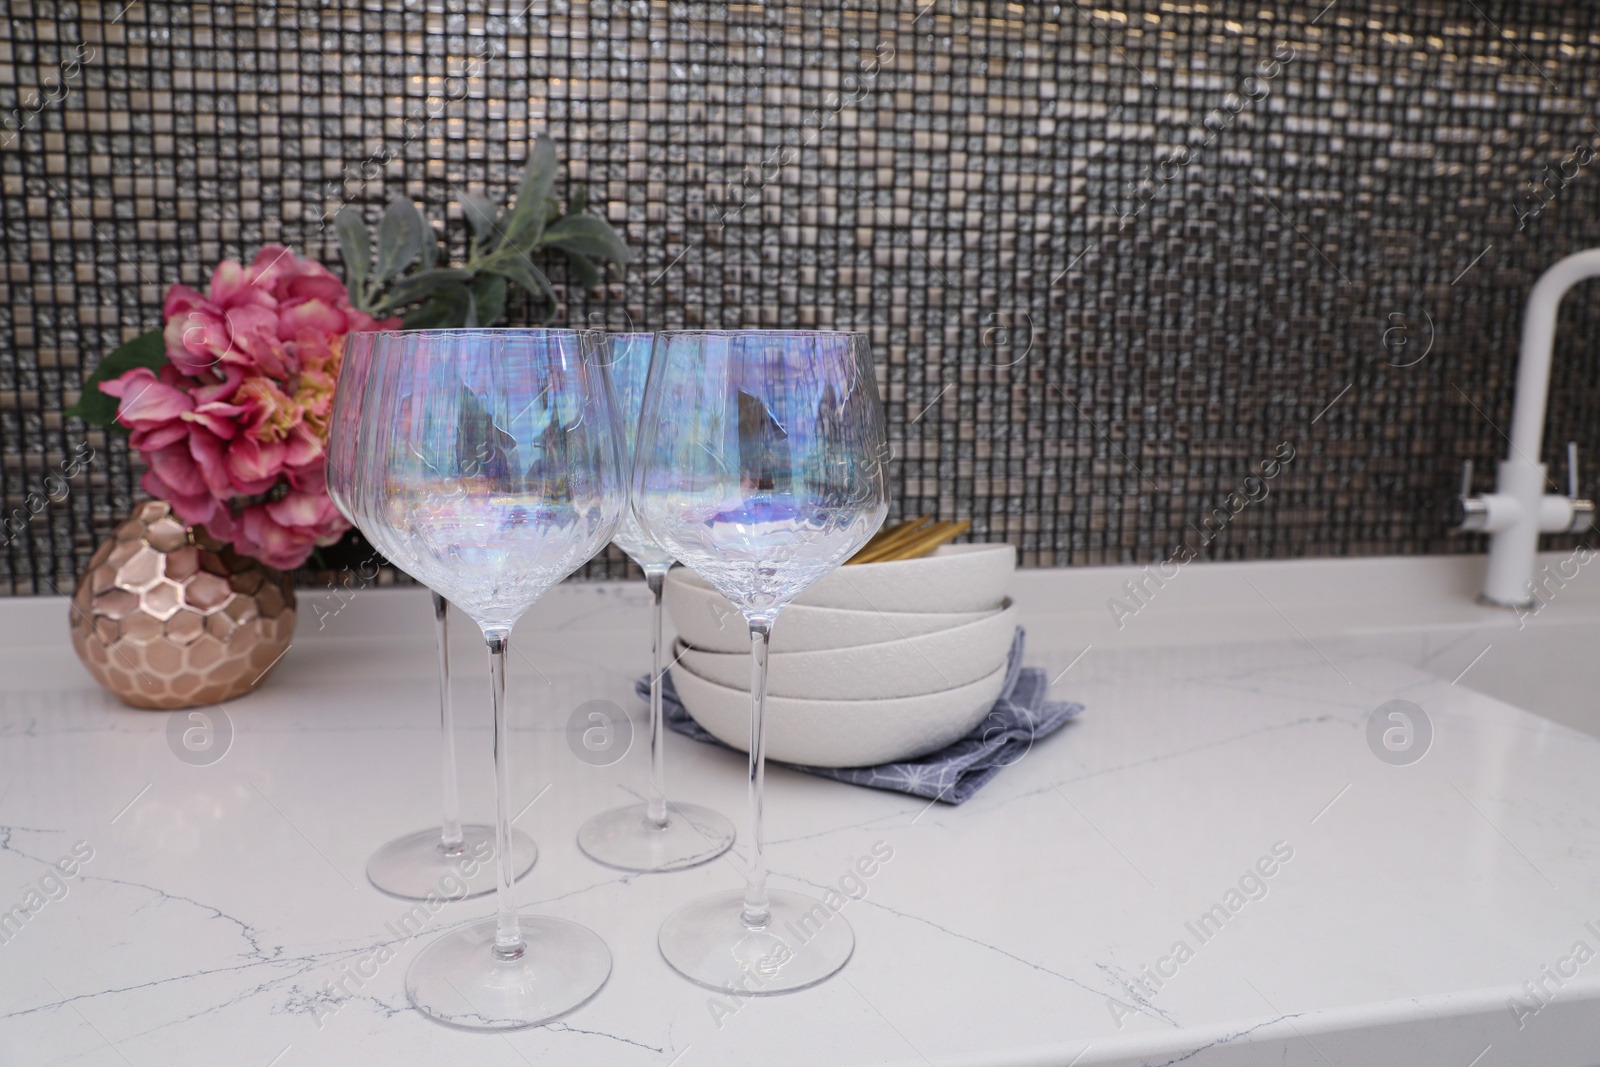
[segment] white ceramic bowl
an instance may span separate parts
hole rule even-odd
[[[867,645],[915,637],[965,625],[995,615],[998,610],[959,612],[885,612],[811,607],[797,603],[783,610],[774,629],[771,648],[774,655]],[[667,575],[663,600],[677,634],[686,644],[710,653],[748,653],[750,642],[745,622],[731,603],[685,568],[677,567]],[[876,566],[868,563],[852,569]]]
[[[900,640],[815,651],[771,653],[768,660],[768,695],[821,700],[865,700],[924,695],[960,687],[984,678],[1006,663],[1017,625],[1017,611],[1013,606],[961,626]],[[676,660],[697,676],[723,686],[749,691],[751,663],[750,652],[734,653],[713,652],[680,646]],[[789,621],[781,616],[775,633]]]
[[[1016,559],[1015,548],[1008,543],[991,544],[953,544],[940,547],[934,554],[914,559],[841,566],[818,580],[797,598],[795,603],[816,607],[885,612],[963,612],[999,609],[1008,594]]]
[[[769,696],[766,703],[767,753],[772,759],[820,767],[856,767],[914,758],[944,747],[973,729],[988,713],[1005,682],[1005,664],[993,673],[971,684],[933,694],[882,700],[812,700]],[[669,669],[678,695],[694,719],[717,738],[743,751],[748,744],[750,721],[749,691],[718,685],[696,675],[680,662]]]

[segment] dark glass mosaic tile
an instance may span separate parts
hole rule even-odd
[[[346,200],[375,217],[392,194],[416,198],[461,246],[457,189],[510,196],[530,134],[546,130],[560,142],[569,174],[639,252],[629,272],[586,294],[560,278],[566,322],[661,328],[689,326],[855,327],[872,333],[896,458],[894,514],[971,518],[974,538],[1011,540],[1031,566],[1153,561],[1185,539],[1285,441],[1296,458],[1203,549],[1208,559],[1446,552],[1483,547],[1444,530],[1461,460],[1476,459],[1483,489],[1506,448],[1522,302],[1535,277],[1563,254],[1600,243],[1599,6],[1513,0],[1301,3],[893,3],[465,2],[202,4],[0,1],[0,496],[6,517],[45,502],[0,548],[0,592],[64,594],[97,542],[137,499],[138,466],[121,441],[63,417],[86,370],[121,341],[157,324],[168,284],[202,284],[214,262],[278,240],[332,264],[337,253],[323,219]],[[1600,299],[1582,290],[1562,310],[1545,455],[1557,480],[1565,440],[1600,463]],[[95,456],[62,495],[48,479],[87,442]],[[585,573],[625,573],[614,549]],[[395,160],[366,177],[361,164],[383,152]]]

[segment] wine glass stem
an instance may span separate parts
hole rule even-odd
[[[459,855],[463,850],[463,835],[459,815],[460,809],[449,663],[448,638],[448,602],[439,593],[432,593],[434,611],[440,696],[440,716],[442,740],[442,785],[443,827],[440,847],[447,855]]]
[[[511,841],[511,771],[509,759],[509,731],[505,701],[505,657],[509,633],[485,633],[489,652],[493,713],[493,751],[496,793],[496,816],[495,837],[497,924],[494,955],[501,960],[513,960],[522,957],[525,945],[519,929],[513,895],[514,865]]]
[[[662,689],[663,677],[663,594],[665,571],[652,568],[646,571],[647,584],[653,596],[652,617],[652,668],[650,692],[651,732],[650,748],[651,770],[651,794],[647,801],[647,818],[656,827],[665,828],[668,822],[664,769],[665,730]]]
[[[766,881],[767,873],[764,855],[764,816],[763,812],[765,745],[765,728],[764,717],[767,683],[767,664],[771,619],[749,619],[752,650],[751,696],[752,704],[749,762],[750,867],[742,917],[743,924],[750,929],[763,929],[771,922]]]

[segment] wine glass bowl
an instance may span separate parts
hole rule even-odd
[[[749,625],[752,651],[749,869],[745,888],[692,901],[667,918],[657,942],[668,963],[691,980],[714,989],[759,994],[788,992],[821,982],[844,966],[853,951],[854,935],[847,921],[823,902],[802,894],[767,889],[763,828],[766,664],[772,627],[785,606],[817,579],[842,564],[874,534],[887,514],[885,436],[867,336],[825,331],[684,331],[659,333],[656,338],[633,463],[633,509],[644,531],[738,607]]]
[[[472,616],[484,630],[508,630],[542,594],[584,563],[610,540],[626,504],[620,426],[603,369],[584,355],[580,333],[554,330],[454,330],[399,333],[402,388],[382,389],[374,416],[384,435],[401,440],[378,460],[376,492],[369,488],[368,518],[396,548],[397,564]]]
[[[360,412],[356,467],[349,492],[356,521],[393,563],[464,610],[479,624],[488,646],[493,707],[496,810],[495,845],[497,916],[444,934],[418,953],[406,975],[407,994],[414,1006],[437,1021],[462,1029],[495,1031],[537,1025],[571,1011],[595,995],[610,973],[611,956],[603,941],[581,926],[560,919],[517,915],[513,899],[512,800],[504,661],[513,625],[543,593],[594,555],[611,538],[627,504],[623,436],[608,376],[579,332],[558,330],[446,330],[378,334]]]
[[[649,394],[641,420],[640,461],[635,464],[634,510],[644,527],[671,553],[748,614],[773,615],[819,577],[845,562],[880,526],[887,511],[883,472],[883,426],[866,335],[817,331],[686,331],[659,334]]]

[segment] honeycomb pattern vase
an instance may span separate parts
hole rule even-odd
[[[261,683],[290,646],[297,613],[291,577],[235,552],[207,536],[202,528],[187,527],[162,500],[142,503],[95,552],[72,597],[71,631],[74,647],[87,669],[104,688],[134,707],[169,710],[216,703],[244,695]]]

